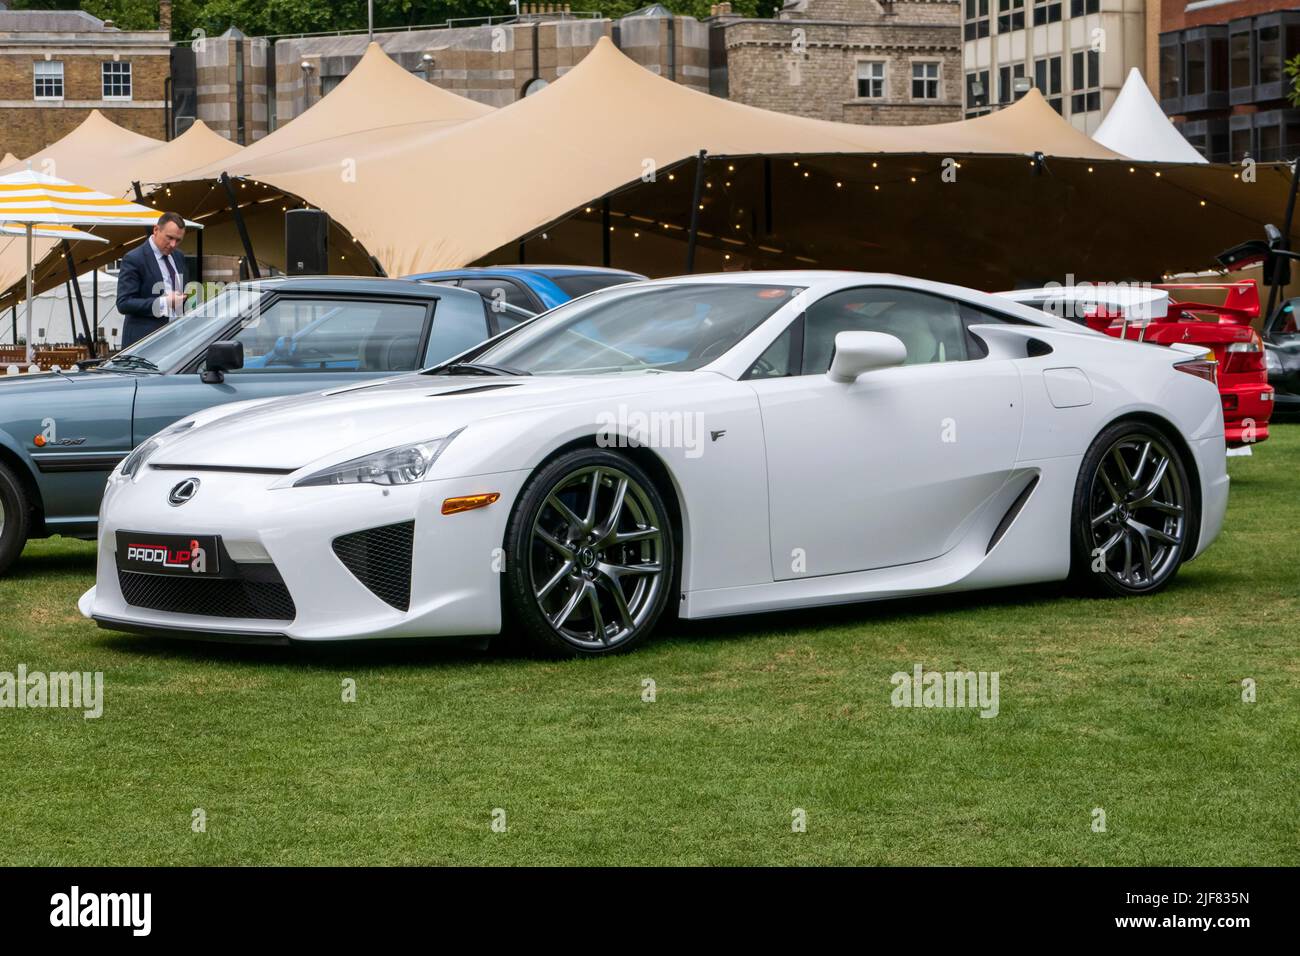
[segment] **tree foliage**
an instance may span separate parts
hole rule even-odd
[[[365,30],[367,19],[367,0],[173,0],[172,37],[178,40],[188,39],[197,28],[212,36],[234,26],[251,36],[274,36],[286,34]],[[450,20],[508,15],[514,10],[507,0],[373,0],[376,29],[442,24]],[[123,29],[157,29],[158,20],[158,0],[81,0],[80,4],[62,0],[12,0],[10,9],[84,10]],[[646,5],[651,0],[569,0],[572,11],[593,12],[612,17],[622,16]],[[780,0],[733,0],[733,10],[743,15],[769,17],[781,6]],[[708,15],[712,0],[658,0],[676,13],[702,18]]]

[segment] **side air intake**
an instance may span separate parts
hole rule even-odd
[[[409,611],[410,601],[414,521],[374,528],[341,536],[333,540],[333,550],[345,567],[368,589],[387,604],[401,611]]]
[[[986,555],[992,550],[1010,527],[1020,512],[1038,483],[1039,478],[1036,474],[1032,479],[1018,495],[1000,521],[995,530],[986,548]]]

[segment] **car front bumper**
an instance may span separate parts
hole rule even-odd
[[[110,481],[101,513],[96,584],[78,603],[83,614],[110,629],[260,642],[336,641],[378,638],[473,636],[498,633],[501,623],[499,574],[504,568],[503,542],[509,510],[528,473],[516,472],[434,480],[403,486],[352,485],[305,488],[275,488],[281,477],[241,473],[160,471],[148,469],[135,481]],[[147,534],[219,536],[222,552],[222,581],[118,572],[117,533],[120,529]],[[390,583],[409,573],[409,605],[405,610],[365,583],[354,559],[350,568],[333,546],[337,538],[414,521],[409,551],[397,555],[376,551],[368,566]],[[447,516],[440,511],[446,497],[496,491],[502,498],[488,507]],[[178,508],[167,505],[168,491],[188,476],[201,479],[194,498]]]

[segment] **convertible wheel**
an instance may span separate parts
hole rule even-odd
[[[0,464],[0,575],[5,574],[20,555],[26,543],[29,529],[30,505],[22,484],[14,473],[6,466]]]
[[[523,489],[507,530],[507,605],[512,617],[536,649],[563,656],[599,655],[627,650],[647,637],[666,608],[674,578],[675,544],[665,503],[649,476],[632,460],[618,453],[582,449],[563,455],[539,471]]]
[[[1184,462],[1167,437],[1157,429],[1139,422],[1120,422],[1104,431],[1085,455],[1074,496],[1074,561],[1077,578],[1104,594],[1131,595],[1151,593],[1165,586],[1191,552],[1198,526],[1189,479]]]

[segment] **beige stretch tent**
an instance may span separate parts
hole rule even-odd
[[[189,171],[238,152],[240,148],[199,121],[174,140],[164,142],[129,131],[93,111],[84,122],[60,140],[25,161],[0,170],[8,173],[29,165],[35,171],[76,181],[114,197],[134,198],[132,182],[148,183]],[[8,307],[21,296],[26,270],[24,241],[5,238],[0,243],[0,306]],[[73,243],[71,247],[78,271],[85,271],[83,257],[102,262],[118,258],[125,249],[142,240],[144,231],[118,227],[100,229],[110,241],[106,247],[99,243]],[[38,293],[67,280],[67,270],[57,240],[41,240],[35,244],[35,288]],[[105,255],[103,249],[112,249],[112,255]]]
[[[308,167],[327,169],[334,180],[356,187],[350,170],[356,156],[400,150],[401,144],[494,112],[493,108],[442,89],[415,76],[391,59],[373,42],[355,67],[337,87],[299,116],[262,139],[230,155],[214,155],[200,167],[141,163],[132,178],[156,185],[148,199],[157,209],[173,209],[204,224],[204,253],[242,256],[242,245],[229,213],[227,195],[218,178],[228,172],[259,260],[283,266],[283,217],[286,209],[304,205],[262,185],[262,179],[277,172]],[[337,229],[331,235],[332,272],[372,271],[371,265],[344,231]],[[79,269],[119,258],[128,243],[118,242],[78,258]],[[38,269],[48,288],[51,263],[46,261]],[[184,180],[184,187],[164,181]]]
[[[468,122],[386,139],[340,137],[329,152],[304,151],[244,185],[251,230],[259,212],[306,203],[328,211],[338,228],[333,238],[336,272],[365,272],[364,250],[392,276],[482,261],[606,262],[655,274],[683,272],[698,150],[710,153],[701,189],[697,270],[800,265],[910,272],[990,288],[1066,277],[1153,278],[1166,271],[1209,266],[1218,249],[1262,234],[1262,223],[1280,218],[1288,179],[1281,169],[1262,167],[1236,179],[1231,167],[1131,164],[1070,126],[1035,91],[1006,109],[970,121],[913,127],[859,126],[778,114],[695,92],[642,69],[604,39],[570,72],[538,94]],[[229,216],[207,182],[170,183],[182,212],[213,225]],[[257,228],[254,243],[258,257],[274,263],[281,252],[277,226]],[[340,156],[347,158],[351,177],[340,174]]]

